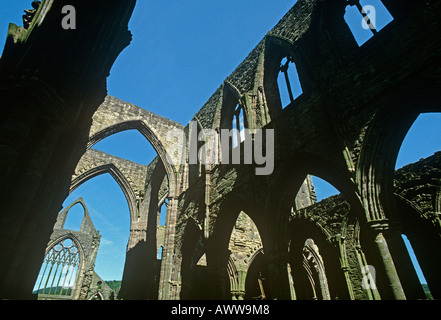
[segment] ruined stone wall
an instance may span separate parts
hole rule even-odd
[[[305,219],[314,223],[323,228],[323,232],[329,240],[344,238],[346,260],[344,266],[348,271],[348,275],[351,280],[352,288],[355,299],[368,299],[369,297],[363,285],[363,279],[364,255],[363,250],[368,252],[370,248],[363,246],[360,237],[360,225],[351,210],[350,204],[345,200],[344,196],[340,194],[328,198],[314,204],[293,212],[292,220],[294,224],[296,219]],[[408,215],[401,211],[399,219],[404,228],[396,231],[403,233],[410,226],[416,234],[428,232],[420,226],[428,222],[435,233],[440,232],[440,217],[435,215],[436,205],[439,200],[439,189],[441,185],[440,164],[441,154],[438,152],[429,157],[408,165],[395,171],[394,179],[395,193],[398,199],[404,199],[410,206],[420,209],[412,212],[413,216]],[[419,256],[419,261],[423,261],[424,256]]]
[[[97,255],[101,237],[98,230],[95,229],[89,213],[82,198],[81,197],[59,213],[46,249],[46,255],[60,240],[67,239],[71,239],[78,249],[80,253],[80,259],[75,281],[71,294],[67,296],[39,294],[37,298],[44,300],[62,299],[85,300],[89,297],[90,290],[93,280],[95,272],[94,273],[95,262]],[[71,208],[78,204],[82,205],[84,211],[84,215],[79,230],[70,230],[64,228],[65,222]],[[51,288],[61,284],[52,284]],[[42,269],[41,272],[46,271]]]
[[[136,163],[128,160],[113,156],[97,150],[92,149],[88,149],[78,163],[73,176],[72,175],[73,188],[77,187],[79,184],[84,182],[84,177],[89,177],[88,173],[93,172],[100,168],[103,169],[112,165],[125,177],[133,193],[136,195],[143,193],[146,179],[147,177],[147,166]]]
[[[391,247],[384,250],[395,250],[398,239],[385,230],[394,230],[397,218],[393,168],[400,145],[407,131],[420,112],[441,111],[436,96],[440,81],[440,66],[436,57],[440,57],[441,45],[434,27],[440,16],[433,10],[441,5],[437,0],[425,5],[407,2],[398,10],[395,1],[383,2],[395,15],[393,21],[362,46],[358,46],[344,18],[347,1],[306,1],[299,1],[262,40],[237,68],[218,88],[194,117],[202,129],[219,129],[231,127],[232,109],[241,104],[245,111],[250,129],[275,129],[274,171],[271,175],[256,177],[253,165],[210,165],[199,179],[181,182],[185,187],[179,197],[179,212],[176,225],[176,264],[186,260],[180,250],[187,226],[195,221],[202,231],[208,263],[207,270],[213,270],[213,279],[226,268],[228,256],[228,240],[230,229],[236,237],[238,231],[233,227],[240,211],[246,212],[259,229],[268,262],[279,272],[272,275],[273,280],[279,277],[284,267],[283,257],[297,220],[304,220],[322,236],[320,253],[327,255],[329,274],[333,275],[329,287],[332,298],[361,299],[377,299],[381,290],[381,298],[402,299],[409,289],[398,286],[398,274],[404,275],[387,261],[382,271],[377,263],[386,257],[375,248],[371,235],[388,238]],[[301,95],[287,106],[281,106],[279,90],[276,80],[281,59],[289,55],[295,62],[303,91]],[[305,180],[311,173],[326,180],[339,189],[346,202],[332,198],[311,207],[315,200],[313,188]],[[367,263],[376,264],[383,281],[379,292],[361,288],[362,266]],[[273,285],[281,289],[277,295],[288,298],[289,288],[278,283]],[[434,199],[421,195],[422,199],[416,199],[423,207]],[[218,282],[219,291],[214,296],[223,297],[222,283]],[[179,273],[169,279],[179,282]],[[199,241],[194,253],[202,251]],[[308,293],[299,291],[299,297]],[[395,258],[401,255],[397,249]],[[419,50],[414,50],[416,42]]]
[[[253,256],[259,249],[262,249],[262,241],[256,226],[254,223],[245,213],[241,212],[238,217],[235,224],[234,228],[231,234],[229,245],[229,249],[231,253],[231,258],[235,265],[237,270],[246,271]]]
[[[395,193],[409,201],[417,207],[424,218],[431,220],[438,220],[439,207],[441,182],[441,152],[438,152],[433,155],[417,162],[406,166],[396,171],[394,181]]]

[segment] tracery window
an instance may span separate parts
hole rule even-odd
[[[283,108],[287,106],[302,94],[302,90],[296,66],[292,57],[289,56],[282,59],[279,70],[278,82],[280,98],[281,99],[282,107]]]
[[[76,283],[77,276],[80,263],[80,251],[73,239],[69,238],[64,238],[59,241],[48,251],[46,255],[34,288],[34,293],[52,295],[58,295],[67,296],[71,295]]]

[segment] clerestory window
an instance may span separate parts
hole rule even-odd
[[[300,82],[299,77],[296,66],[292,57],[289,56],[282,59],[279,70],[278,83],[279,91],[282,107],[283,109],[292,102],[298,97],[302,94],[302,88]]]
[[[382,29],[393,20],[392,16],[384,5],[381,0],[348,0],[348,6],[346,7],[345,20],[351,30],[356,41],[359,46],[362,45],[378,33]]]
[[[245,111],[243,105],[240,103],[238,103],[234,110],[232,123],[233,135],[232,147],[234,148],[239,145],[245,140],[245,128],[248,126]]]

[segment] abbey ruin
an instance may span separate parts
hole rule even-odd
[[[0,122],[0,197],[2,202],[0,232],[0,299],[44,299],[59,287],[64,299],[178,300],[203,299],[236,300],[271,299],[284,300],[384,300],[427,299],[401,236],[406,235],[415,251],[434,299],[441,298],[441,152],[395,171],[395,163],[404,137],[420,113],[441,112],[441,39],[439,35],[441,0],[380,0],[394,19],[381,30],[372,29],[372,38],[359,46],[344,18],[346,8],[353,7],[360,11],[360,21],[367,16],[358,0],[299,0],[262,39],[245,60],[232,72],[193,117],[191,124],[180,124],[107,94],[105,81],[116,58],[132,39],[128,25],[136,0],[76,2],[79,24],[87,27],[69,31],[60,27],[60,13],[68,0],[44,0],[27,14],[23,27],[11,24],[0,63],[0,95],[3,107]],[[130,233],[121,290],[112,294],[92,268],[101,237],[86,212],[80,232],[62,229],[69,207],[61,208],[65,198],[80,185],[103,173],[109,173],[121,187],[130,209]],[[158,156],[148,165],[142,165],[95,150],[93,145],[109,136],[125,130],[138,130],[153,146]],[[43,264],[58,261],[76,267],[73,290],[63,293],[61,285],[46,286],[38,276]],[[317,202],[311,175],[321,177],[339,190],[340,194]],[[302,92],[294,95],[288,70],[296,69]],[[159,210],[165,203],[167,207],[166,226],[159,226]],[[262,158],[273,161],[270,172],[256,174],[264,165]],[[215,134],[234,129],[240,133],[223,140]],[[282,102],[281,91],[288,91],[289,103]],[[259,146],[266,151],[256,157]],[[230,155],[241,161],[226,161]],[[246,158],[253,149],[255,158]],[[32,290],[40,282],[38,294]],[[66,281],[56,277],[54,283]],[[277,82],[281,75],[286,83]]]

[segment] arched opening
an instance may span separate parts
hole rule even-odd
[[[418,115],[417,119],[414,122],[407,133],[401,145],[395,165],[395,169],[399,169],[409,164],[417,162],[422,158],[425,158],[431,156],[436,152],[441,151],[441,113],[423,113]]]
[[[161,245],[158,249],[157,258],[159,260],[163,259],[162,258],[163,247]]]
[[[339,235],[345,239],[349,220],[351,226],[356,218],[350,203],[337,188],[326,180],[314,175],[307,175],[297,192],[295,200],[292,204],[290,221],[288,226],[289,240],[289,256],[288,267],[292,298],[300,300],[315,300],[350,299],[353,295],[352,285],[347,282],[349,268],[347,260],[347,253],[334,243],[331,243],[331,239]],[[358,263],[354,257],[352,264]]]
[[[121,280],[125,261],[127,245],[130,233],[130,214],[127,200],[120,187],[109,173],[104,173],[89,180],[80,185],[68,196],[64,202],[64,206],[68,205],[80,197],[83,198],[95,228],[99,231],[102,237],[100,243],[95,265],[95,271],[104,281]]]
[[[300,217],[290,223],[290,233],[291,237],[289,249],[289,266],[290,278],[292,281],[294,295],[296,300],[320,300],[343,299],[349,299],[350,293],[342,270],[344,266],[340,264],[342,260],[339,251],[328,240],[330,234],[312,222]],[[331,215],[335,214],[335,207],[323,213]]]
[[[230,281],[230,291],[232,298],[240,300],[244,299],[258,299],[258,295],[254,295],[254,286],[257,285],[260,289],[260,299],[269,299],[269,289],[266,287],[266,294],[263,286],[269,287],[267,272],[267,268],[259,269],[262,264],[258,263],[250,270],[250,264],[254,264],[255,259],[259,254],[263,254],[262,249],[263,246],[259,231],[255,223],[245,212],[241,211],[238,215],[230,236],[228,248],[230,255],[229,260],[234,264],[234,268],[229,268],[228,270]],[[249,288],[253,293],[247,293],[247,282]],[[258,273],[265,276],[260,277]],[[244,275],[246,275],[246,281]]]
[[[70,208],[67,214],[65,222],[63,226],[63,229],[69,230],[78,231],[80,230],[85,213],[85,210],[81,203],[76,204]]]
[[[412,124],[401,144],[395,164],[396,191],[400,195],[396,200],[398,214],[404,229],[402,237],[406,248],[419,281],[427,298],[432,299],[433,295],[437,295],[438,286],[434,277],[437,272],[437,259],[430,247],[436,246],[438,241],[434,240],[439,232],[433,226],[439,219],[436,206],[438,196],[438,191],[441,185],[441,175],[435,170],[439,166],[436,161],[436,153],[441,151],[441,113],[421,113]],[[424,168],[420,168],[418,163],[423,163]],[[407,277],[402,281],[408,281]],[[432,287],[436,292],[432,293]]]
[[[203,240],[203,235],[202,231],[194,219],[188,219],[184,232],[181,251],[182,257],[181,269],[182,289],[179,297],[183,300],[198,299],[206,299],[210,293],[210,284],[207,272],[207,262]]]
[[[406,290],[411,293],[416,291],[417,287],[421,292],[421,287],[402,239],[399,234],[406,234],[418,258],[434,299],[440,297],[441,292],[439,271],[440,265],[439,248],[441,244],[439,237],[439,216],[435,215],[434,201],[439,180],[436,166],[428,170],[430,159],[438,157],[434,155],[414,165],[407,165],[398,170],[397,160],[405,138],[411,131],[412,126],[421,114],[440,112],[439,88],[428,83],[423,83],[418,85],[406,86],[392,95],[377,113],[366,133],[357,168],[358,181],[368,220],[384,220],[392,230],[396,227],[397,232],[388,234],[387,247],[393,257],[394,265],[401,284],[398,291],[379,285],[379,292],[383,298],[402,298],[409,295]],[[380,276],[386,277],[384,269],[379,268],[376,273]],[[419,143],[411,146],[415,150],[419,150]],[[378,259],[383,259],[378,251],[374,253]],[[428,166],[425,170],[417,169],[421,165]],[[389,274],[390,280],[395,276]],[[421,141],[425,139],[423,134]]]
[[[233,115],[232,123],[233,137],[232,147],[234,148],[241,144],[245,139],[245,130],[248,126],[244,108],[242,104],[238,103],[235,108]]]
[[[263,84],[267,109],[263,117],[267,118],[265,122],[268,123],[270,120],[278,117],[283,109],[290,105],[297,105],[301,100],[304,93],[308,93],[313,87],[315,83],[307,58],[308,54],[301,46],[294,46],[291,41],[286,40],[282,37],[267,35],[265,39],[264,66]]]
[[[77,279],[78,272],[81,267],[81,262],[82,258],[79,247],[72,237],[63,237],[53,244],[46,254],[34,287],[33,292],[39,295],[62,296],[72,296],[78,288]]]
[[[328,282],[322,256],[321,255],[318,247],[315,243],[313,239],[309,238],[305,242],[302,252],[303,260],[303,267],[305,271],[306,285],[306,290],[308,299],[315,300],[330,300],[330,295]]]
[[[119,136],[133,130],[132,134],[138,134],[138,141],[144,143],[139,147],[133,146],[129,148],[130,151],[142,153],[141,157],[144,161],[136,160],[132,157],[124,155],[122,157],[136,162],[136,164],[149,165],[144,172],[148,181],[137,181],[136,190],[132,190],[133,181],[129,180],[118,166],[109,165],[112,176],[116,176],[117,181],[121,186],[128,200],[130,211],[132,218],[130,228],[130,237],[123,274],[122,286],[118,296],[124,299],[154,299],[158,297],[156,289],[159,285],[160,268],[168,268],[169,266],[157,260],[157,243],[164,240],[158,238],[159,234],[166,238],[165,232],[158,232],[157,223],[158,215],[158,196],[165,188],[170,196],[174,196],[176,189],[176,169],[173,160],[163,144],[162,136],[158,136],[155,130],[159,130],[156,124],[161,127],[162,123],[160,118],[155,119],[154,115],[144,114],[148,117],[120,122],[117,118],[115,123],[110,125],[93,133],[89,138],[88,147],[93,147],[103,140]],[[122,155],[107,149],[100,148],[104,152],[118,156]],[[171,248],[164,246],[164,254],[173,249],[174,243]],[[166,180],[161,179],[157,176],[166,174]],[[139,116],[143,116],[143,111],[138,109]],[[166,182],[163,189],[161,184],[162,180]],[[146,145],[152,153],[146,152]],[[152,127],[151,123],[155,123],[155,128]]]
[[[223,199],[219,206],[216,218],[212,220],[213,225],[210,240],[207,244],[205,251],[212,298],[217,299],[230,299],[234,298],[240,300],[245,292],[245,279],[251,256],[261,248],[264,247],[265,239],[265,235],[261,233],[261,215],[257,214],[258,209],[248,203],[247,200],[241,197],[240,193],[231,193]],[[232,274],[233,270],[237,270],[237,274]]]
[[[381,0],[353,0],[347,6],[344,18],[352,33],[358,45],[361,46],[378,33],[382,29],[393,20],[392,16],[384,5]]]
[[[225,163],[234,163],[236,157],[240,154],[238,146],[247,139],[247,131],[250,127],[250,121],[246,103],[246,98],[240,94],[236,88],[227,82],[225,82],[223,92],[222,107],[220,117],[220,125],[221,133],[220,142],[222,146],[222,161]],[[231,149],[235,149],[236,155],[229,159],[230,155],[225,152]]]
[[[204,132],[200,124],[197,120],[193,120],[190,124],[189,137],[190,144],[189,148],[190,148],[188,163],[189,161],[188,168],[189,171],[188,176],[189,185],[192,185],[196,181],[200,181],[199,177],[205,177],[205,171],[207,162],[205,145],[206,139]]]
[[[299,77],[297,70],[296,65],[292,57],[288,56],[283,58],[280,64],[279,74],[277,80],[282,108],[284,108],[292,102],[303,93]]]
[[[298,210],[302,208],[305,208],[332,196],[340,194],[340,192],[333,185],[329,183],[325,180],[314,175],[307,175],[307,176],[296,195],[295,199],[295,203],[292,210]]]
[[[158,219],[158,226],[165,226],[166,224],[166,219],[168,204],[168,200],[166,197],[160,206],[159,214]]]
[[[110,125],[89,137],[88,148],[90,148],[96,145],[104,139],[108,139],[116,135],[120,136],[126,134],[136,135],[141,134],[137,136],[138,142],[144,144],[140,146],[128,148],[131,154],[136,153],[136,158],[142,160],[137,160],[135,161],[133,157],[127,155],[126,159],[133,161],[140,164],[147,164],[151,163],[150,159],[152,159],[157,155],[162,162],[167,174],[170,191],[174,196],[176,179],[176,169],[174,165],[177,159],[173,159],[168,152],[177,150],[167,150],[160,139],[152,129],[149,124],[142,120],[131,120]],[[113,152],[101,147],[101,151],[118,156]],[[121,144],[116,144],[117,148],[121,147]],[[126,142],[124,138],[122,143],[128,143]],[[153,150],[149,148],[153,146]],[[118,148],[117,152],[121,151]],[[148,121],[155,121],[153,119]]]
[[[104,182],[100,185],[97,175],[106,172],[110,173],[120,186],[119,191],[123,190],[127,201],[123,201],[118,205],[106,208],[106,214],[119,215],[111,221],[107,221],[103,225],[95,224],[95,226],[103,235],[96,262],[96,270],[102,279],[121,281],[122,286],[120,292],[121,297],[132,298],[153,298],[155,294],[152,288],[158,285],[160,263],[158,257],[162,258],[162,251],[158,253],[158,247],[164,243],[165,230],[157,231],[158,223],[164,230],[166,212],[166,203],[161,210],[158,206],[158,197],[160,192],[170,192],[167,170],[171,168],[170,163],[165,166],[159,153],[164,156],[163,148],[158,140],[146,125],[139,121],[133,121],[111,127],[96,134],[89,140],[89,145],[95,149],[118,158],[112,159],[112,163],[90,170],[76,180],[86,180],[92,178],[87,184],[93,183],[96,187],[92,191],[86,190],[82,196],[86,201],[102,199],[103,203],[110,203],[118,198],[108,190],[111,186],[115,187],[115,183]],[[135,181],[138,177],[124,170],[125,166],[144,172],[151,181]],[[106,235],[104,228],[118,230],[118,232]],[[132,220],[120,221],[127,211]],[[120,237],[124,233],[124,240],[111,238]],[[128,160],[135,164],[131,164],[118,159]],[[146,275],[142,269],[150,269]],[[92,209],[100,204],[91,204]],[[74,188],[79,183],[74,180]],[[138,188],[135,195],[134,187]],[[125,208],[120,208],[124,202]],[[113,201],[104,200],[108,198]],[[103,218],[104,213],[100,212]]]
[[[318,202],[322,201],[322,200],[338,194],[340,193],[333,185],[322,179],[316,176],[312,175],[311,177],[314,188],[315,195]]]
[[[151,144],[138,130],[132,129],[128,130],[125,130],[109,136],[93,145],[93,149],[99,150],[108,154],[140,164],[146,165],[150,164],[157,155],[157,153]]]

